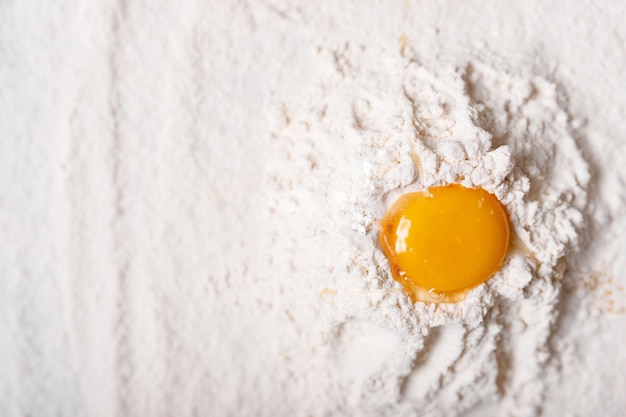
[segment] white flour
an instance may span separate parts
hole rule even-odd
[[[626,279],[626,124],[626,96],[622,93],[626,68],[626,5],[605,0],[590,8],[587,2],[478,2],[462,8],[457,1],[352,2],[242,1],[62,0],[44,3],[25,0],[0,5],[0,300],[0,415],[9,417],[210,416],[415,416],[426,417],[539,416],[622,416],[624,407]],[[390,274],[388,262],[378,247],[378,221],[398,195],[450,182],[483,187],[497,196],[507,207],[515,237],[503,269],[457,304],[412,304]]]
[[[543,78],[519,79],[475,62],[461,68],[420,65],[413,59],[376,50],[364,52],[348,44],[319,55],[334,68],[302,102],[280,106],[271,140],[280,144],[268,165],[274,167],[279,182],[269,184],[269,195],[290,195],[290,203],[273,205],[275,219],[290,230],[299,230],[301,212],[318,217],[309,233],[292,235],[288,245],[307,254],[320,252],[319,244],[339,233],[346,241],[337,243],[316,264],[327,265],[328,275],[314,278],[321,295],[313,304],[323,311],[323,320],[307,331],[312,351],[292,363],[294,373],[312,359],[328,361],[340,376],[329,381],[315,373],[306,375],[321,397],[334,398],[329,404],[346,414],[395,415],[420,411],[420,415],[445,415],[462,412],[482,401],[495,401],[506,393],[509,413],[531,416],[542,401],[550,352],[549,341],[558,313],[557,305],[564,269],[563,256],[578,244],[578,229],[582,226],[589,170],[572,135],[576,133],[566,112],[559,106],[556,86]],[[514,230],[523,244],[514,249],[500,272],[458,304],[411,304],[390,275],[388,265],[377,245],[376,222],[399,193],[455,182],[471,187],[482,187],[497,195],[507,207]],[[304,308],[297,299],[289,304],[293,312]],[[361,238],[345,230],[348,220]],[[291,347],[296,339],[284,341]]]

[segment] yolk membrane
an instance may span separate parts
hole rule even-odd
[[[505,209],[496,197],[481,188],[466,188],[455,184],[446,186],[431,188],[426,192],[409,193],[402,196],[392,205],[381,222],[380,243],[390,263],[393,276],[402,285],[413,301],[444,302],[454,302],[462,300],[468,291],[489,279],[501,266],[508,249],[509,241],[509,225]]]

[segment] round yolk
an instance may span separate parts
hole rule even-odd
[[[499,269],[507,252],[509,240],[509,226],[505,209],[496,197],[481,188],[470,189],[457,185],[430,188],[427,193],[411,193],[401,196],[387,212],[381,223],[380,243],[390,263],[394,278],[402,284],[413,300],[424,298],[418,295],[428,293],[427,301],[458,301],[459,297],[445,298],[446,294],[462,294],[487,280]]]

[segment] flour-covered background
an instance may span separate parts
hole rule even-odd
[[[39,2],[25,0],[0,2],[0,416],[87,416],[459,416],[507,415],[620,416],[626,403],[621,388],[625,385],[626,185],[625,5],[614,2],[442,1],[176,1],[120,0]],[[375,221],[389,196],[420,179],[413,157],[436,165],[422,167],[432,181],[445,181],[443,167],[456,167],[449,145],[438,145],[438,137],[470,142],[479,136],[494,148],[508,144],[516,168],[505,181],[540,206],[533,221],[514,220],[519,235],[535,254],[523,253],[493,284],[477,290],[465,304],[445,307],[412,306],[390,279],[375,241]],[[527,257],[547,263],[564,255],[559,263],[524,276]],[[459,158],[481,165],[483,153]]]

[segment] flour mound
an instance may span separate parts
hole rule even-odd
[[[547,373],[553,372],[549,342],[558,311],[565,255],[578,246],[590,169],[577,146],[572,121],[563,107],[558,87],[547,78],[522,79],[475,61],[459,68],[421,62],[409,56],[397,56],[349,44],[321,53],[319,59],[327,70],[314,89],[296,101],[275,104],[273,141],[280,144],[270,158],[280,182],[270,183],[269,191],[280,193],[289,188],[292,198],[282,210],[302,211],[316,215],[306,236],[296,237],[289,243],[316,255],[317,263],[301,278],[317,280],[307,285],[319,293],[309,303],[315,326],[308,322],[296,323],[311,344],[292,366],[295,372],[307,360],[311,372],[302,375],[308,388],[327,400],[327,410],[342,415],[410,415],[415,412],[427,416],[457,415],[480,403],[506,402],[511,415],[533,415],[541,402]],[[497,196],[507,208],[515,238],[502,269],[488,282],[471,291],[465,300],[457,304],[412,304],[391,276],[389,266],[377,243],[377,222],[397,197],[404,193],[457,182],[467,187],[482,187]],[[294,302],[294,310],[306,308]]]

